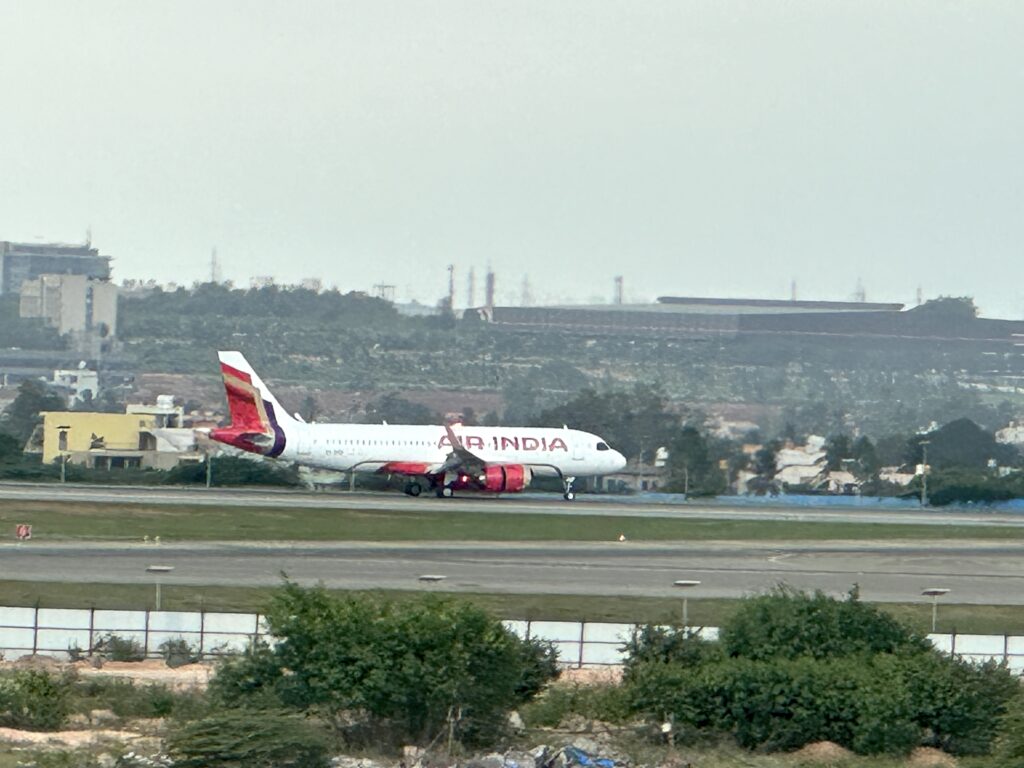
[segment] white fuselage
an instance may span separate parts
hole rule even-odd
[[[286,446],[281,457],[304,465],[339,471],[374,472],[397,464],[405,474],[425,474],[439,470],[453,449],[444,427],[439,425],[337,424],[307,424],[291,422],[285,426]],[[608,474],[622,469],[626,463],[622,454],[610,448],[596,435],[572,429],[455,426],[453,430],[463,447],[488,464],[519,464],[531,468],[535,474],[567,477]],[[415,472],[416,465],[423,465],[423,472]]]

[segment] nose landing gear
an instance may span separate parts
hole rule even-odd
[[[563,484],[564,488],[563,497],[566,501],[573,501],[575,498],[575,493],[573,490],[573,484],[575,480],[575,477],[567,477],[563,479]]]

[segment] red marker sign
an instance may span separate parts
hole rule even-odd
[[[32,526],[28,524],[18,524],[16,527],[16,536],[18,540],[29,540],[32,536]]]

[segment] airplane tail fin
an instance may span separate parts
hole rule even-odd
[[[214,430],[210,435],[215,439],[250,451],[277,457],[284,450],[285,437],[282,425],[293,421],[239,351],[222,351],[218,353],[230,414],[230,424],[226,427]]]

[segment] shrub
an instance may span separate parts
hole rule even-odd
[[[993,753],[995,763],[1003,768],[1024,768],[1024,693],[1018,691],[1008,704],[1004,713],[998,723],[998,737],[995,743]]]
[[[781,585],[767,594],[743,600],[737,612],[722,626],[720,640],[725,655],[755,659],[792,658],[803,656],[826,658],[863,654],[892,653],[899,651],[925,651],[931,647],[927,640],[908,629],[891,616],[874,607],[860,602],[855,588],[845,600],[836,600],[819,591],[809,594]]]
[[[526,727],[558,727],[569,715],[579,715],[587,719],[615,723],[626,721],[631,715],[623,686],[609,683],[588,685],[572,684],[556,684],[549,687],[520,711]]]
[[[146,658],[145,648],[135,639],[122,637],[112,634],[108,634],[103,636],[94,643],[93,653],[101,655],[108,660],[120,662],[132,662],[141,661]]]
[[[167,741],[167,750],[176,768],[311,768],[326,768],[331,745],[324,731],[299,714],[278,711],[241,709],[224,711],[184,725]]]
[[[637,665],[646,663],[679,664],[683,666],[692,666],[720,659],[722,655],[720,643],[704,640],[700,635],[687,628],[681,628],[648,625],[637,628],[622,649],[626,655],[624,675],[627,681],[632,671]]]
[[[655,719],[672,718],[681,735],[690,738],[709,735],[731,735],[747,749],[790,750],[815,741],[830,740],[864,754],[907,751],[919,742],[920,730],[912,718],[907,689],[882,676],[862,659],[817,660],[805,658],[793,660],[757,661],[745,659],[727,659],[695,668],[649,663],[636,667],[629,691],[633,708]]]
[[[176,691],[160,684],[136,684],[129,680],[105,677],[90,677],[76,681],[72,692],[75,711],[86,713],[94,709],[109,709],[120,718],[152,718],[173,717],[186,719],[204,714],[208,708],[205,695],[194,691]]]
[[[288,582],[275,598],[266,617],[272,634],[281,641],[271,649],[258,646],[239,660],[226,664],[213,682],[213,694],[228,705],[248,704],[250,700],[267,707],[276,700],[288,707],[302,710],[315,709],[331,714],[353,711],[365,713],[371,724],[389,729],[401,741],[431,740],[451,724],[455,735],[465,741],[486,741],[499,737],[508,710],[530,699],[555,673],[552,647],[521,640],[484,611],[468,603],[429,597],[410,603],[375,602],[365,597],[332,598],[322,588],[304,589]]]
[[[27,669],[0,676],[0,725],[29,730],[57,730],[63,725],[70,711],[70,677],[53,676],[43,671]]]
[[[166,641],[159,646],[159,650],[164,659],[167,666],[171,668],[175,668],[189,664],[197,663],[201,660],[202,656],[197,650],[193,649],[185,639],[181,638],[174,638]]]

